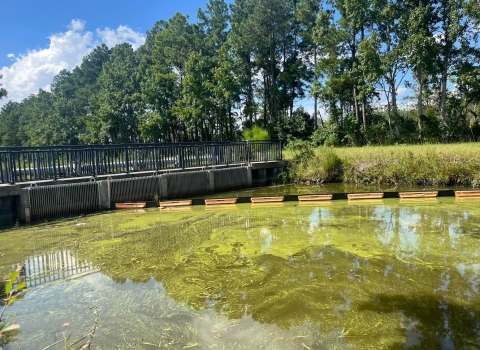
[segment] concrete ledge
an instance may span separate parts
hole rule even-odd
[[[251,164],[252,170],[266,169],[271,168],[283,168],[287,167],[288,163],[289,162],[285,161],[281,160],[283,161],[277,161],[257,162],[252,162]]]
[[[9,185],[7,184],[3,185],[4,184],[0,185],[0,197],[7,197],[20,196],[21,191],[21,187],[18,185]]]

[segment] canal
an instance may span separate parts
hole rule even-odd
[[[5,334],[0,340],[2,350],[24,349],[42,349],[70,335],[70,343],[86,335],[99,317],[91,349],[389,349],[412,348],[439,349],[474,349],[480,342],[480,202],[440,198],[429,201],[401,202],[395,199],[367,202],[336,201],[304,206],[294,202],[262,206],[243,204],[220,208],[193,207],[162,211],[157,208],[132,211],[118,211],[9,229],[0,232],[0,276],[6,277],[11,270],[23,265],[22,277],[29,287],[5,313],[9,320],[20,324],[20,330]],[[65,349],[62,342],[52,349]]]

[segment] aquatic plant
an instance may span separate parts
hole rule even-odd
[[[95,317],[93,326],[89,332],[81,338],[75,341],[71,342],[70,343],[70,339],[73,333],[66,337],[65,336],[60,340],[42,349],[42,350],[46,350],[50,349],[59,344],[64,343],[65,345],[65,349],[73,349],[76,345],[75,349],[90,349],[99,323],[98,309],[95,305],[94,307],[89,308],[94,310]],[[65,328],[71,325],[68,323],[65,323],[61,326]]]
[[[5,294],[4,305],[0,314],[0,338],[3,337],[2,335],[8,332],[20,329],[19,326],[16,322],[8,323],[3,321],[2,319],[7,307],[11,305],[15,301],[17,297],[17,293],[27,287],[25,281],[20,282],[16,285],[14,285],[21,270],[16,271],[11,273],[9,282],[6,283],[5,288]]]

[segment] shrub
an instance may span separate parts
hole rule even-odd
[[[303,141],[297,141],[299,140],[289,143],[285,150],[290,160],[287,175],[288,180],[296,182],[301,181],[305,178],[308,167],[315,155],[314,150],[310,143]]]
[[[343,162],[339,157],[332,149],[328,148],[324,154],[322,158],[321,164],[321,168],[323,177],[322,181],[332,182],[341,181],[343,174]]]
[[[336,182],[342,180],[343,172],[343,162],[334,151],[333,149],[326,147],[318,148],[317,155],[310,143],[299,141],[291,143],[287,148],[287,151],[291,160],[289,164],[289,178],[295,182]]]
[[[258,126],[254,125],[253,127],[249,129],[245,129],[243,132],[243,138],[248,141],[265,141],[270,139],[268,132],[264,129]]]
[[[324,126],[321,126],[313,133],[311,138],[313,143],[318,146],[336,146],[340,144],[340,139],[338,127],[338,124],[328,121],[326,121]]]

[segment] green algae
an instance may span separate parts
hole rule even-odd
[[[475,202],[456,203],[448,197],[433,203],[400,203],[396,200],[386,200],[381,204],[348,204],[344,202],[308,207],[287,203],[281,208],[253,208],[249,205],[237,205],[236,210],[214,211],[196,207],[187,212],[162,212],[157,209],[148,209],[144,212],[126,211],[69,220],[1,233],[0,243],[15,244],[15,239],[28,241],[0,262],[5,268],[32,255],[62,249],[72,251],[79,261],[89,261],[107,280],[93,276],[56,285],[51,293],[61,300],[67,294],[82,301],[84,308],[100,299],[103,304],[102,327],[106,332],[98,335],[100,344],[116,344],[120,347],[135,343],[140,348],[149,348],[142,341],[172,348],[192,347],[249,348],[251,338],[242,329],[257,333],[257,342],[266,348],[309,348],[432,348],[452,347],[465,348],[480,341],[480,263],[480,210]],[[45,292],[43,310],[56,307],[47,300],[49,287],[29,291],[32,302]],[[119,329],[128,329],[125,339],[117,333]],[[24,330],[38,331],[39,323]],[[80,317],[69,312],[71,319]],[[208,325],[206,334],[201,325]]]

